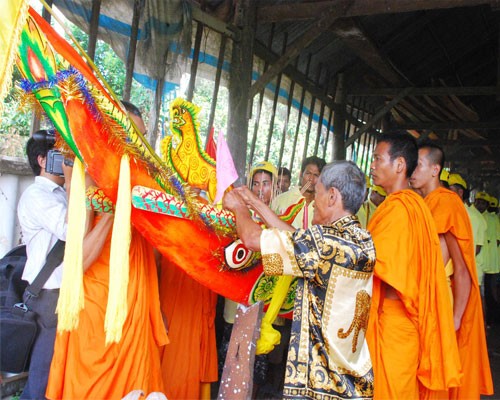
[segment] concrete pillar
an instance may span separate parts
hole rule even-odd
[[[0,219],[0,258],[13,247],[18,244],[15,240],[19,238],[19,234],[16,231],[16,224],[18,227],[17,216],[17,205],[19,197],[20,185],[20,177],[18,176],[7,174],[2,174],[0,177],[0,208],[2,217]]]

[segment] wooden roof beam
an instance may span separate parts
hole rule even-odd
[[[251,98],[264,89],[269,82],[278,74],[283,71],[285,67],[298,57],[301,51],[308,46],[324,32],[329,29],[336,20],[345,15],[348,5],[352,4],[353,0],[342,0],[330,5],[324,12],[324,13],[316,22],[312,23],[307,31],[289,47],[282,56],[265,71],[251,87],[249,95]]]
[[[425,95],[432,96],[446,96],[450,95],[463,96],[486,96],[488,95],[495,96],[500,94],[500,86],[479,86],[477,87],[428,87],[414,88],[413,96],[421,96]],[[360,90],[354,90],[349,93],[348,96],[356,97],[360,96],[364,97],[373,96],[394,96],[401,92],[404,88],[394,88],[389,87],[385,88],[364,88]]]
[[[202,10],[199,5],[193,2],[190,2],[191,7],[192,11],[192,15],[194,20],[203,24],[207,26],[213,30],[222,34],[235,40],[241,40],[238,30],[234,25],[235,24],[227,23],[212,15]]]
[[[345,146],[346,148],[354,143],[354,141],[371,128],[380,120],[384,117],[384,115],[388,112],[397,104],[404,98],[412,92],[412,88],[405,88],[402,92],[383,107],[377,111],[373,117],[364,125],[357,131],[346,141]]]
[[[462,146],[469,147],[473,147],[492,146],[496,147],[500,146],[500,140],[489,137],[488,138],[474,139],[464,139],[460,138],[459,140],[449,139],[438,139],[437,142],[442,146],[449,146],[456,145],[458,142]]]
[[[485,130],[500,129],[500,121],[455,121],[435,122],[431,121],[425,122],[421,122],[408,122],[401,125],[397,125],[398,129],[409,130],[434,130],[432,131],[455,130],[455,129],[462,130],[470,129],[477,130]]]
[[[393,85],[398,85],[402,83],[402,78],[393,68],[387,58],[383,56],[379,50],[365,34],[358,25],[352,18],[346,18],[338,21],[332,28],[332,32],[362,60],[371,68],[375,71],[384,79]]]
[[[453,163],[456,167],[460,166],[468,168],[473,168],[477,170],[476,175],[481,175],[487,173],[487,174],[496,173],[497,169],[492,164],[491,168],[486,168],[484,164],[489,163],[494,164],[495,160],[495,157],[487,154],[480,157],[474,158],[472,161],[469,156],[469,158],[465,157],[463,152],[459,152],[459,153],[445,157],[445,161]]]
[[[325,94],[320,87],[315,86],[312,82],[308,80],[307,76],[302,73],[290,64],[284,68],[283,73],[288,76],[303,88],[328,106],[328,107],[333,108],[334,103],[332,98]],[[262,42],[255,40],[254,47],[254,54],[268,63],[271,64],[275,63],[279,56],[267,48]]]
[[[283,73],[293,80],[305,90],[335,112],[338,110],[338,106],[334,102],[334,100],[330,97],[324,91],[309,80],[306,76],[290,64],[283,70]],[[257,40],[254,41],[254,54],[270,64],[276,61],[280,57],[267,48],[264,44]],[[348,114],[346,121],[357,127],[362,126],[362,123]]]
[[[490,0],[442,0],[438,1],[432,0],[355,0],[352,5],[347,11],[346,16],[350,17],[382,14],[407,12],[424,10],[441,9],[483,5],[497,2]],[[263,5],[257,8],[257,18],[260,23],[266,23],[292,21],[314,19],[328,11],[328,9],[337,5],[339,1],[319,1],[312,3],[313,2],[266,5]]]

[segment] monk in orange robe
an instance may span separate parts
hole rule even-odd
[[[165,394],[169,400],[182,399],[210,399],[210,383],[218,380],[217,358],[217,350],[215,334],[215,318],[217,294],[197,282],[178,267],[171,264],[163,257],[160,275],[160,293],[162,310],[167,319],[170,344],[164,348],[161,367],[166,389]]]
[[[375,245],[377,261],[375,265],[373,295],[367,332],[367,339],[371,354],[375,378],[374,387],[374,399],[423,399],[432,398],[436,392],[460,385],[461,376],[459,355],[454,334],[452,314],[436,228],[429,210],[420,196],[408,189],[409,179],[417,163],[418,153],[415,140],[408,135],[386,134],[379,137],[371,166],[371,173],[374,183],[384,188],[388,196],[374,214],[368,226]]]
[[[146,395],[152,392],[165,392],[161,373],[160,358],[160,347],[169,342],[161,314],[159,299],[157,273],[153,249],[137,231],[133,230],[130,248],[130,265],[128,289],[128,314],[123,328],[122,337],[119,343],[105,344],[104,323],[108,298],[109,276],[109,260],[111,241],[111,234],[104,233],[102,248],[99,258],[83,273],[85,302],[84,309],[80,312],[78,327],[73,331],[57,334],[46,395],[50,399],[120,399],[133,390],[142,390]]]
[[[411,180],[412,187],[420,191],[431,212],[436,225],[440,240],[443,259],[450,285],[454,322],[462,369],[464,374],[463,383],[460,387],[450,389],[447,397],[451,399],[479,399],[481,394],[493,394],[493,388],[485,335],[481,299],[475,263],[475,249],[472,228],[468,214],[460,197],[452,191],[441,186],[439,178],[444,162],[444,152],[440,147],[432,143],[424,143],[419,146],[419,156],[418,165],[413,174]]]
[[[48,399],[121,399],[133,390],[141,390],[146,396],[152,392],[165,392],[161,372],[160,349],[169,342],[160,307],[158,287],[158,277],[154,252],[152,246],[133,228],[129,252],[129,274],[127,294],[127,315],[122,331],[122,336],[119,342],[106,345],[104,324],[108,300],[109,280],[109,263],[113,217],[110,213],[94,218],[94,211],[87,211],[87,225],[94,226],[86,235],[83,246],[83,263],[84,309],[80,312],[78,326],[75,330],[58,334],[56,338],[46,395]],[[147,131],[140,112],[132,103],[123,102],[132,120],[143,134]],[[87,184],[94,184],[88,176]]]

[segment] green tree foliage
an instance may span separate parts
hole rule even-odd
[[[119,99],[122,99],[126,75],[126,68],[124,63],[115,53],[109,44],[101,40],[97,40],[96,46],[94,63],[102,75]],[[144,118],[147,123],[147,117],[151,108],[153,96],[151,92],[140,85],[137,81],[133,80],[131,92],[130,101],[138,107],[143,114]],[[88,49],[88,35],[75,25],[71,24],[71,33],[86,52]],[[66,39],[71,42],[69,38]]]
[[[17,68],[14,68],[12,80],[13,84],[9,93],[4,100],[4,111],[1,117],[0,124],[0,154],[20,157],[24,157],[24,148],[26,141],[30,134],[33,116],[33,112],[28,109],[19,110],[20,100],[19,93],[15,86],[17,82],[21,81],[21,76]],[[112,89],[120,99],[122,98],[126,73],[126,69],[123,62],[118,58],[110,46],[105,42],[98,40],[96,48],[95,64],[105,79]],[[144,88],[133,79],[130,101],[139,107],[143,114],[146,121],[151,107],[152,99],[152,95],[150,91]],[[86,52],[88,45],[88,35],[84,32],[74,25],[68,22],[72,34],[83,48]],[[42,120],[41,127],[46,128],[50,127],[50,122]],[[66,38],[70,43],[72,39]]]
[[[287,117],[287,108],[282,98],[277,106],[275,115],[272,119],[273,103],[271,96],[264,98],[258,123],[257,122],[257,106],[259,95],[254,98],[252,117],[249,122],[247,149],[247,163],[255,163],[266,158],[278,166],[285,166],[292,170],[293,178],[297,178],[303,156],[313,155],[318,131],[317,122],[313,121],[309,130],[308,146],[305,151],[308,117],[304,113],[297,128],[299,118],[297,109],[292,107],[285,130],[285,121]],[[4,102],[5,111],[0,122],[0,154],[23,156],[24,141],[29,137],[32,117],[31,111],[18,111],[19,98],[13,87]],[[213,125],[216,139],[220,129],[226,132],[226,138],[232,133],[227,131],[227,121],[229,110],[228,91],[226,87],[220,85],[217,99],[213,99],[214,81],[197,76],[195,84],[193,102],[201,108],[199,116],[201,141],[204,145],[210,128],[208,124],[212,102],[217,101]],[[110,45],[98,39],[95,55],[95,64],[118,98],[122,99],[126,73],[124,62],[117,57]],[[146,125],[153,100],[153,93],[133,80],[130,101],[142,110]],[[169,103],[178,93],[165,96],[160,116],[159,124],[160,138],[169,135]],[[323,126],[317,155],[329,161],[331,157],[331,150],[332,133],[328,141],[325,145],[326,127]],[[86,52],[88,45],[88,35],[76,26],[68,22],[72,34]],[[249,159],[254,131],[257,135],[253,160]],[[19,81],[20,75],[15,69],[13,82]],[[269,153],[266,157],[269,136],[270,134]],[[284,140],[284,147],[281,153],[281,141]],[[294,147],[294,138],[297,133],[297,139]]]

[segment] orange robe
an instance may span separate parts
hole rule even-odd
[[[138,232],[133,230],[130,248],[130,267],[128,289],[128,313],[123,329],[122,337],[119,343],[105,345],[104,322],[108,298],[109,276],[109,258],[111,239],[109,235],[99,258],[84,274],[85,308],[80,312],[78,328],[73,331],[57,334],[46,396],[51,399],[120,399],[133,390],[142,390],[146,395],[153,391],[164,392],[164,388],[160,365],[160,347],[167,343],[168,339],[160,308],[156,265],[152,248]]]
[[[410,190],[402,190],[388,196],[374,214],[368,226],[375,245],[377,259],[374,272],[372,304],[367,332],[367,339],[372,359],[375,379],[374,399],[404,399],[429,398],[433,391],[444,390],[451,386],[459,386],[461,377],[459,356],[454,331],[451,306],[437,232],[429,210],[420,196]],[[384,299],[384,282],[397,291],[400,300]]]
[[[162,358],[162,371],[166,389],[165,394],[169,400],[182,399],[194,399],[205,398],[211,386],[207,384],[218,380],[217,350],[214,325],[217,299],[217,295],[212,291],[196,281],[179,268],[162,258],[162,265],[160,277],[160,286],[161,306],[167,320],[170,345],[164,348]],[[205,396],[200,393],[203,389]]]
[[[462,386],[450,390],[450,399],[479,399],[481,394],[493,394],[493,388],[484,328],[483,316],[480,292],[478,284],[475,262],[475,248],[472,228],[468,214],[462,201],[456,193],[444,188],[438,188],[425,197],[425,201],[430,209],[437,227],[438,234],[444,234],[450,231],[456,239],[472,280],[471,293],[462,320],[460,329],[456,332],[461,362],[464,375]]]

